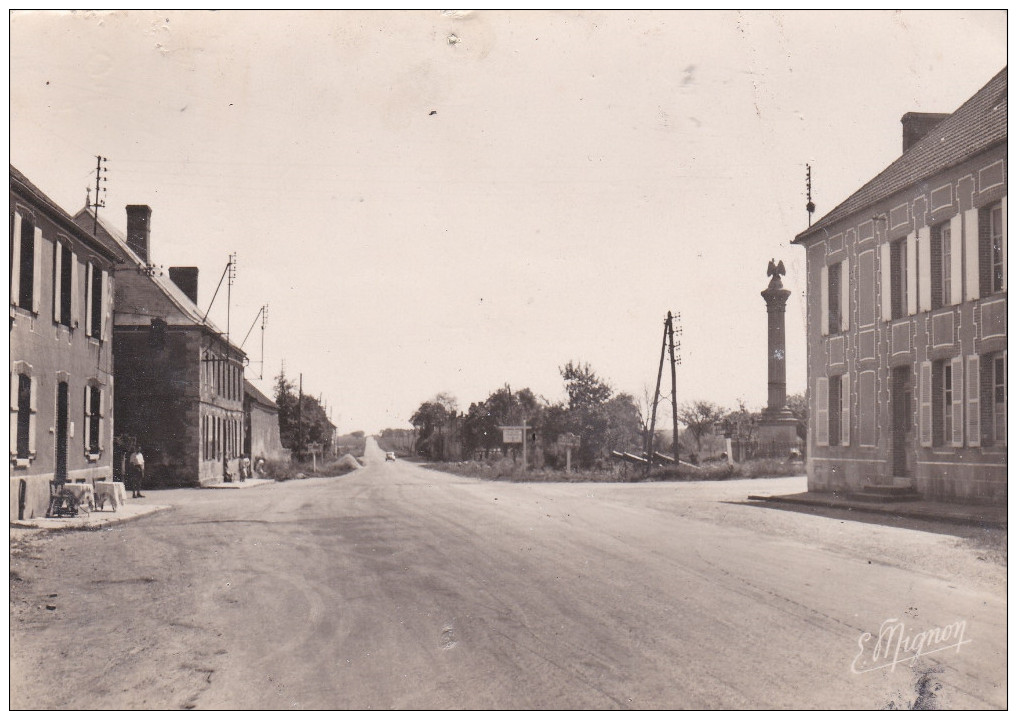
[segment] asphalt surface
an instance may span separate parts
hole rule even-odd
[[[1005,559],[1000,560],[1000,543],[960,529],[915,529],[730,503],[751,495],[801,492],[805,480],[631,484],[519,484],[466,480],[403,461],[387,462],[371,440],[365,468],[339,478],[290,481],[244,490],[149,491],[148,499],[174,509],[97,531],[44,532],[12,542],[11,623],[11,707],[16,708],[574,708],[657,707],[911,708],[918,702],[953,708],[1006,707]],[[906,646],[874,661],[874,642],[886,620],[898,620],[912,643],[920,632],[939,629],[945,647],[963,623],[962,644],[913,659]],[[929,634],[922,651],[934,649]]]

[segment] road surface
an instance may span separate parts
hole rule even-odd
[[[955,535],[965,529],[916,530],[732,503],[752,494],[802,491],[805,479],[694,483],[599,484],[520,484],[476,481],[424,469],[407,461],[387,462],[371,440],[365,468],[340,478],[290,481],[244,490],[149,491],[146,502],[171,504],[174,509],[103,530],[38,534],[13,541],[11,617],[11,705],[15,708],[555,708],[809,707],[904,708],[918,701],[946,708],[1006,707],[1005,564],[983,539]],[[899,620],[912,643],[920,631],[936,629],[944,644],[963,625],[960,645],[914,659],[906,652],[873,660],[873,641],[887,620]],[[873,635],[859,657],[859,638]]]

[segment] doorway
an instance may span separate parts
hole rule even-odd
[[[909,454],[912,447],[913,432],[912,428],[913,410],[913,388],[911,382],[911,366],[901,366],[893,369],[891,379],[892,435],[892,450],[891,457],[893,477],[910,477]]]
[[[59,382],[57,392],[56,433],[56,455],[55,478],[59,481],[67,481],[68,429],[68,382]]]

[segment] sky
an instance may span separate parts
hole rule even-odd
[[[447,391],[465,408],[502,386],[526,387],[554,402],[565,397],[559,367],[571,360],[586,362],[617,390],[642,398],[655,384],[664,318],[669,310],[680,315],[678,401],[706,399],[728,407],[766,405],[766,265],[772,257],[786,263],[788,393],[806,391],[804,249],[789,243],[806,225],[805,165],[810,164],[818,219],[901,155],[901,116],[909,111],[952,112],[1007,64],[1005,11],[632,12],[582,11],[229,12],[179,11],[23,12],[10,16],[10,162],[72,215],[84,205],[98,154],[109,158],[103,219],[124,229],[128,203],[152,206],[151,261],[162,266],[199,266],[199,306],[207,309],[230,252],[237,254],[237,276],[231,292],[231,336],[240,342],[264,303],[269,305],[262,362],[259,327],[247,338],[248,378],[270,395],[280,369],[325,401],[340,432],[405,427],[420,402]],[[219,295],[209,316],[224,327],[227,302]]]

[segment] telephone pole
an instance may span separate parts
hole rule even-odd
[[[673,434],[672,451],[675,464],[679,462],[678,451],[678,424],[676,390],[676,365],[680,363],[680,354],[676,354],[676,345],[674,339],[673,314],[669,310],[665,321],[655,390],[651,408],[651,415],[649,432],[647,438],[647,454],[646,471],[648,475],[651,471],[654,454],[653,442],[655,431],[657,405],[660,398],[660,391],[665,355],[669,353],[670,357],[671,383],[671,396],[673,419]]]
[[[105,206],[104,195],[108,189],[101,184],[107,181],[107,177],[102,174],[108,172],[108,168],[103,165],[109,159],[98,154],[97,157],[95,196],[94,200],[89,199],[89,207],[93,208],[93,236],[97,236],[98,209]]]
[[[670,356],[671,384],[671,394],[673,418],[673,430],[672,455],[676,465],[679,461],[678,444],[678,418],[676,392],[676,363],[680,361],[680,355],[676,358],[673,321],[671,312],[669,310],[667,318],[667,324],[666,329],[668,333]]]

